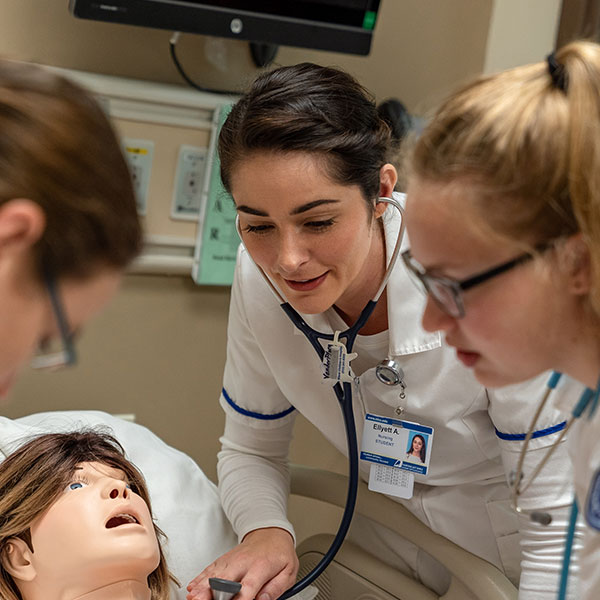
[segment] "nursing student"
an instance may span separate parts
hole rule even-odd
[[[239,600],[274,600],[294,583],[297,570],[293,529],[285,514],[289,487],[287,462],[295,415],[301,411],[341,453],[347,450],[341,409],[330,385],[323,384],[320,360],[307,340],[288,320],[258,266],[315,331],[342,331],[352,324],[379,287],[401,226],[397,211],[377,199],[391,196],[398,176],[389,161],[390,134],[368,93],[344,71],[302,63],[262,74],[231,111],[219,139],[222,181],[235,200],[244,247],[240,251],[232,292],[228,334],[228,349],[221,403],[227,417],[218,464],[219,483],[223,504],[241,543],[209,566],[188,586],[190,599],[210,600],[207,577],[219,577],[243,582]],[[536,400],[543,394],[545,377],[498,393],[487,391],[458,360],[436,332],[424,331],[419,322],[426,300],[414,285],[405,266],[399,261],[377,306],[358,336],[352,368],[361,383],[354,387],[354,414],[360,439],[366,413],[414,422],[435,431],[428,441],[429,467],[427,476],[416,475],[412,497],[401,502],[431,528],[497,566],[521,588],[521,599],[553,598],[571,489],[566,476],[557,477],[569,469],[564,444],[553,455],[551,463],[521,500],[528,508],[550,512],[554,520],[547,528],[509,511],[507,476],[512,469]],[[447,572],[388,530],[356,518],[351,537],[385,561],[442,591],[448,584]],[[559,411],[548,407],[541,417],[533,457],[556,439],[550,429],[565,419]],[[400,363],[404,386],[387,386],[376,378],[375,366],[387,357]],[[361,460],[361,476],[368,480],[371,463]]]
[[[551,368],[579,381],[597,393],[600,366],[600,45],[575,41],[549,56],[548,60],[479,79],[448,98],[422,136],[414,152],[406,218],[412,244],[404,259],[429,291],[423,318],[425,331],[442,331],[446,341],[484,386],[499,386],[522,381]],[[578,592],[574,581],[576,597],[588,600],[600,598],[600,415],[596,409],[597,395],[591,394],[591,400],[569,433],[573,466],[561,475],[565,478],[574,478],[577,500],[585,525]],[[559,407],[570,412],[576,405],[576,398],[557,397]],[[530,407],[539,403],[536,396],[524,400]],[[534,469],[524,468],[525,481]]]
[[[0,399],[7,395],[20,371],[29,364],[37,368],[55,368],[76,362],[76,334],[89,319],[102,309],[116,291],[125,267],[140,249],[142,236],[130,176],[115,134],[101,108],[86,92],[63,78],[36,66],[0,60]]]

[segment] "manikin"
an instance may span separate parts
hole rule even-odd
[[[158,539],[161,533],[153,522],[147,490],[141,474],[127,461],[119,444],[109,435],[92,432],[43,435],[22,446],[0,465],[0,597],[7,600],[168,600],[170,578]]]

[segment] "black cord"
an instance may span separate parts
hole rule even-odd
[[[351,387],[351,383],[343,383],[343,389],[339,382],[335,384],[334,389],[343,413],[347,441],[349,465],[349,479],[345,509],[336,535],[330,547],[320,561],[308,574],[280,596],[276,600],[286,600],[299,593],[318,578],[333,560],[341,547],[351,523],[357,498],[359,478],[359,471],[358,448],[356,429],[353,412]]]
[[[201,86],[191,79],[184,70],[177,57],[176,52],[176,46],[180,33],[178,32],[174,32],[169,41],[170,53],[172,59],[179,73],[189,86],[201,92],[228,95],[236,95],[236,92],[225,90],[217,90]]]

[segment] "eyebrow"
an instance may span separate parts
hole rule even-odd
[[[320,206],[330,204],[339,203],[339,200],[331,199],[320,199],[305,204],[295,208],[290,212],[290,215],[298,215]],[[237,211],[257,216],[269,217],[268,213],[245,205],[236,206]]]

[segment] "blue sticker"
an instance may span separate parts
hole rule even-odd
[[[600,531],[600,468],[594,475],[589,490],[586,504],[585,517],[589,526]]]

